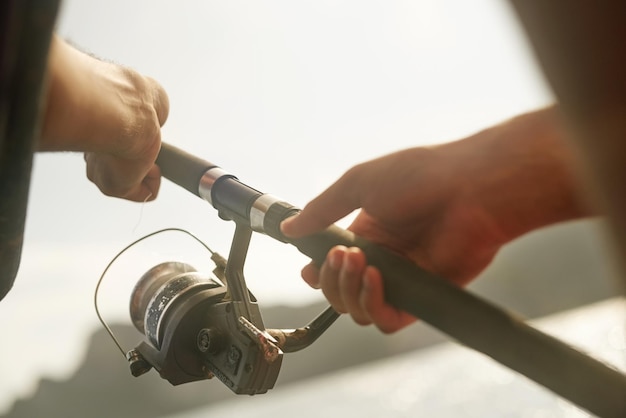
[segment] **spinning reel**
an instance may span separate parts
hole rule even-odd
[[[215,252],[211,257],[216,266],[212,275],[201,274],[188,264],[175,262],[166,262],[153,267],[140,278],[131,295],[130,313],[133,324],[145,336],[145,340],[127,354],[132,375],[139,376],[154,368],[173,385],[216,377],[235,393],[252,395],[266,392],[274,386],[282,363],[283,354],[300,350],[310,345],[336,320],[339,315],[330,307],[305,327],[289,330],[265,328],[256,298],[247,289],[243,273],[243,267],[252,230],[248,227],[237,225],[228,261]]]

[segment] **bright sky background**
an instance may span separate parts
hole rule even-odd
[[[171,112],[163,133],[163,139],[215,163],[253,187],[302,206],[354,164],[402,148],[457,139],[514,115],[549,103],[551,99],[506,2],[495,0],[314,1],[286,0],[244,1],[101,0],[87,1],[65,1],[57,32],[90,53],[134,68],[160,81],[169,93]],[[104,196],[85,178],[83,156],[74,154],[37,155],[33,176],[22,265],[13,291],[0,305],[0,331],[4,337],[0,365],[0,414],[11,396],[29,389],[38,375],[59,376],[71,372],[83,356],[83,343],[97,324],[92,301],[96,280],[112,257],[132,240],[160,228],[174,226],[188,229],[222,254],[227,256],[234,224],[222,221],[208,204],[165,180],[156,203],[134,204]],[[141,274],[158,262],[174,259],[191,262],[203,270],[211,267],[200,247],[187,238],[171,234],[154,240],[124,255],[107,276],[100,301],[107,319],[127,321],[128,293]],[[247,283],[262,304],[301,303],[321,298],[301,282],[298,272],[306,260],[293,249],[255,233],[247,262]],[[12,373],[12,361],[26,357]],[[32,340],[45,341],[45,351]]]

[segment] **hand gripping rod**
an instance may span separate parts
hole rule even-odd
[[[411,261],[336,226],[332,226],[319,233],[299,239],[290,239],[282,235],[279,228],[281,221],[298,212],[297,208],[268,194],[262,193],[248,186],[217,166],[164,143],[157,161],[163,176],[212,204],[223,219],[241,222],[255,230],[297,247],[299,251],[321,264],[329,250],[335,245],[356,246],[363,250],[369,263],[380,269],[384,278],[385,296],[388,303],[417,317],[455,339],[460,343],[485,354],[502,364],[524,375],[584,409],[603,417],[626,417],[626,376],[601,362],[530,326],[521,319],[477,296],[421,269]]]

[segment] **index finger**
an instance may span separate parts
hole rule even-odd
[[[164,88],[155,80],[150,77],[146,77],[146,78],[151,86],[152,92],[152,98],[153,106],[155,110],[160,127],[163,126],[167,119],[169,114],[169,98]]]
[[[318,196],[308,203],[298,214],[285,220],[281,224],[281,231],[286,237],[297,238],[315,233],[324,229],[361,206],[361,198],[359,178],[355,175],[354,170],[350,170],[332,185]]]

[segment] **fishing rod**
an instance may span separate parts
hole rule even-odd
[[[187,286],[171,282],[196,273],[184,267],[166,264],[147,274],[135,294],[141,302],[134,308],[139,330],[153,328],[151,336],[128,355],[137,375],[154,367],[167,379],[169,371],[161,363],[168,362],[170,368],[176,351],[183,357],[185,340],[195,351],[185,368],[202,370],[196,373],[185,372],[174,384],[181,383],[195,375],[195,380],[215,375],[237,393],[263,393],[272,387],[278,373],[283,352],[297,351],[311,344],[339,315],[330,308],[308,326],[297,330],[265,330],[255,299],[245,285],[243,266],[251,233],[258,232],[293,246],[320,265],[329,250],[336,245],[355,246],[363,249],[369,264],[378,267],[384,278],[385,299],[388,303],[417,317],[464,345],[485,354],[507,367],[518,372],[575,404],[599,416],[626,416],[626,376],[611,367],[532,327],[515,315],[463,289],[424,270],[409,260],[335,225],[321,232],[297,239],[288,238],[280,232],[280,223],[300,210],[277,197],[256,190],[215,164],[164,143],[157,161],[164,177],[211,204],[222,219],[235,222],[236,228],[229,259],[217,258],[216,271],[226,284],[206,279],[198,290],[189,293],[175,304]],[[185,322],[181,310],[192,311],[193,320]],[[173,305],[170,313],[157,312],[159,307]],[[187,328],[177,336],[177,328]],[[206,325],[191,325],[196,320]],[[180,372],[180,358],[175,368]],[[195,277],[185,279],[195,283]]]

